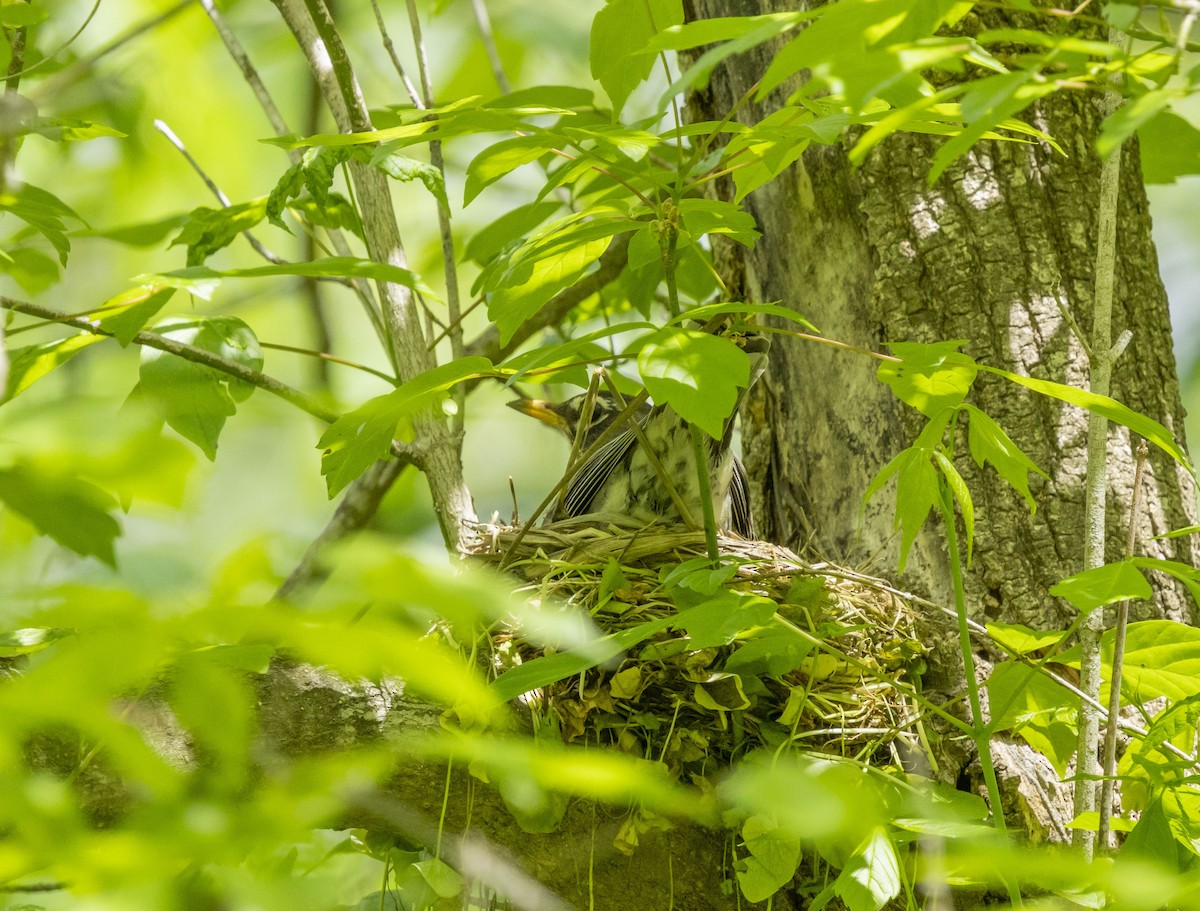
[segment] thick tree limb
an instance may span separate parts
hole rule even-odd
[[[421,842],[433,850],[440,829],[441,855],[470,878],[503,893],[516,908],[537,911],[583,908],[675,907],[696,911],[731,911],[756,907],[721,889],[733,875],[728,856],[728,832],[685,823],[642,832],[632,857],[619,852],[612,845],[630,810],[579,799],[572,800],[560,825],[551,833],[529,833],[517,826],[495,786],[472,778],[465,767],[456,764],[449,776],[444,761],[404,753],[401,743],[392,776],[374,787],[357,783],[338,795],[342,808],[328,825],[339,828],[367,828]],[[256,753],[276,764],[377,746],[394,738],[436,734],[442,726],[443,709],[405,694],[402,682],[352,685],[318,668],[276,660],[266,674],[253,677],[259,719]],[[105,765],[102,752],[74,782],[89,817],[114,830],[138,799]],[[140,703],[137,724],[154,750],[193,770],[201,763],[188,737],[162,702]],[[31,764],[63,777],[78,771],[78,742],[41,738],[28,749]],[[774,896],[775,911],[793,911],[796,899],[786,891]]]

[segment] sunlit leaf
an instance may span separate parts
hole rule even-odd
[[[928,417],[961,404],[975,379],[978,367],[973,359],[957,351],[964,341],[949,341],[933,344],[905,343],[893,343],[890,347],[899,362],[889,361],[882,362],[877,371],[878,379],[889,386],[896,396]]]
[[[761,902],[768,899],[792,880],[802,855],[800,840],[792,833],[782,828],[769,816],[760,814],[750,817],[741,827],[742,843],[749,855],[743,860],[744,868],[737,871],[738,883],[745,898],[751,902]]]
[[[1167,620],[1149,620],[1130,623],[1127,630],[1125,658],[1123,666],[1122,691],[1125,696],[1140,703],[1159,697],[1177,700],[1200,695],[1200,629]],[[1102,678],[1106,681],[1111,667],[1114,631],[1108,630],[1101,640],[1101,659]],[[1079,647],[1075,646],[1058,657],[1062,664],[1075,667],[1079,666]]]
[[[255,388],[250,384],[215,369],[145,345],[141,350],[140,387],[145,397],[154,403],[170,426],[201,449],[210,460],[215,459],[218,439],[226,419],[236,413],[236,404],[249,396]],[[163,321],[155,327],[155,331],[173,340],[194,346],[255,370],[261,369],[264,360],[256,336],[247,324],[235,317],[174,317]]]
[[[1050,588],[1049,595],[1064,598],[1083,613],[1088,613],[1097,608],[1126,599],[1147,600],[1153,596],[1152,589],[1142,573],[1129,561],[1121,561],[1089,569],[1063,580]]]
[[[66,338],[29,346],[13,348],[8,353],[9,361],[6,387],[1,402],[7,402],[64,363],[84,348],[103,340],[103,336],[81,333]]]
[[[95,485],[80,478],[43,469],[27,462],[0,469],[0,502],[27,520],[40,532],[47,535],[63,546],[83,556],[92,556],[115,567],[114,541],[120,533],[120,526],[111,514],[116,504],[112,496]]]
[[[876,829],[852,856],[837,878],[834,888],[836,893],[845,903],[849,911],[878,911],[899,894],[902,884],[900,866],[896,851],[885,829],[881,827]]]
[[[1064,632],[1057,630],[1035,630],[1020,624],[990,622],[985,625],[992,639],[1007,650],[1019,655],[1023,655],[1054,646],[1062,640]]]
[[[1132,430],[1167,453],[1181,465],[1194,473],[1194,469],[1187,455],[1163,425],[1110,398],[1070,386],[1014,373],[986,365],[979,365],[978,369],[989,372],[1048,396],[1101,415]]]
[[[415,377],[390,393],[372,399],[335,421],[323,434],[317,446],[324,450],[321,467],[331,497],[365,471],[373,463],[387,454],[398,423],[402,417],[431,403],[439,396],[459,382],[491,373],[493,369],[490,361],[482,357],[467,357],[441,365]]]
[[[738,399],[738,388],[747,386],[750,376],[750,365],[745,353],[729,340],[696,330],[669,327],[655,333],[641,350],[638,359],[639,374],[656,403],[670,405],[682,418],[699,426],[713,438],[719,439]]]
[[[609,0],[596,15],[592,24],[589,56],[592,76],[600,82],[612,101],[614,114],[619,114],[630,94],[648,76],[656,61],[653,56],[637,54],[660,30],[683,23],[683,12],[680,0]]]
[[[991,714],[990,728],[994,731],[1012,730],[1050,761],[1061,775],[1065,775],[1068,763],[1075,753],[1078,741],[1078,698],[1031,666],[1013,661],[1002,661],[994,666],[987,684],[988,698]]]
[[[1036,511],[1036,503],[1030,490],[1028,477],[1029,471],[1048,477],[1007,435],[995,421],[979,409],[964,403],[963,408],[970,416],[968,441],[971,454],[976,464],[981,467],[986,462],[991,463],[1004,480],[1024,497],[1029,505],[1031,513]]]

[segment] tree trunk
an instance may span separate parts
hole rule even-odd
[[[1101,120],[1095,96],[1065,93],[1024,116],[1063,145],[1065,157],[1043,143],[981,142],[930,187],[926,178],[940,138],[906,133],[889,138],[855,171],[843,146],[811,146],[796,165],[743,202],[764,235],[755,249],[724,265],[734,281],[731,300],[781,301],[813,322],[828,337],[879,351],[892,342],[967,339],[962,350],[982,363],[1057,382],[1087,386],[1088,357],[1062,312],[1069,312],[1085,334],[1090,330],[1100,162],[1092,147]],[[889,488],[861,509],[870,478],[918,434],[924,419],[874,379],[875,362],[824,346],[783,340],[772,347],[769,373],[752,394],[744,415],[746,460],[762,537],[884,575],[895,567],[898,549]],[[1049,477],[1032,477],[1037,514],[990,468],[976,468],[962,440],[956,465],[972,489],[977,518],[974,559],[965,584],[973,617],[1063,629],[1076,616],[1071,606],[1048,595],[1049,586],[1081,569],[1087,414],[981,373],[968,400],[993,417]],[[1162,423],[1182,442],[1183,420],[1165,294],[1159,276],[1136,144],[1127,142],[1122,164],[1114,334],[1131,329],[1133,341],[1115,364],[1113,397]],[[1195,538],[1151,542],[1151,536],[1196,522],[1194,485],[1184,469],[1156,449],[1147,464],[1139,552],[1195,564]],[[767,45],[727,62],[692,102],[695,119],[719,119],[760,78],[777,47]],[[1124,427],[1109,432],[1108,559],[1124,555],[1136,442]],[[943,529],[931,521],[918,539],[900,584],[945,605],[953,604]],[[933,616],[927,689],[960,695],[964,677],[952,632]],[[1021,815],[1040,820],[1042,836],[1060,831],[1043,792],[1010,748],[1002,760],[1019,771],[1004,790]],[[780,0],[687,0],[688,18],[766,13],[795,6]],[[1191,620],[1195,608],[1182,588],[1160,579],[1156,601],[1135,606],[1135,614]],[[769,101],[740,111],[739,120],[753,123],[774,108]],[[970,757],[961,755],[941,771],[951,780]]]

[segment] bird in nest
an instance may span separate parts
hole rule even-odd
[[[643,523],[687,524],[700,528],[703,510],[690,427],[669,405],[643,405],[628,420],[638,425],[624,429],[595,452],[569,482],[554,518],[563,519],[598,513],[621,514]],[[719,438],[706,437],[709,485],[718,528],[753,540],[754,534],[745,468],[731,447],[735,406]],[[525,398],[509,402],[509,406],[560,431],[570,440],[575,441],[592,392],[585,392],[560,403]],[[589,449],[626,408],[612,393],[594,392],[590,421],[581,438],[581,451]],[[765,369],[769,340],[759,335],[748,335],[740,340],[751,360],[750,384],[739,394],[738,403]]]

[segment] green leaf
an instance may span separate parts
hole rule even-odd
[[[1125,809],[1144,810],[1153,792],[1187,783],[1192,773],[1192,764],[1178,754],[1189,755],[1194,749],[1195,734],[1200,717],[1200,697],[1193,696],[1170,705],[1157,714],[1148,726],[1145,738],[1133,739],[1121,757],[1117,772],[1124,778],[1122,785],[1122,804]]]
[[[469,205],[483,189],[497,181],[518,167],[535,161],[563,143],[559,137],[541,132],[502,141],[489,145],[470,162],[467,168],[464,195],[464,206]]]
[[[760,236],[752,216],[733,203],[717,200],[698,198],[687,198],[680,201],[679,212],[688,233],[695,239],[705,235],[722,235],[726,236],[752,249]]]
[[[443,899],[449,899],[458,896],[463,890],[465,883],[464,877],[447,864],[436,857],[431,857],[413,864],[424,880],[435,893]]]
[[[1,402],[7,402],[56,368],[69,360],[78,352],[91,345],[103,340],[103,336],[82,333],[65,338],[30,346],[11,349],[8,353],[9,365],[6,387]]]
[[[970,567],[972,556],[974,528],[974,506],[968,487],[948,457],[939,448],[933,451],[934,460],[944,477],[962,516],[966,541],[966,565]],[[952,530],[947,530],[947,533],[957,533]]]
[[[359,217],[351,202],[340,194],[331,191],[323,202],[319,202],[306,194],[289,201],[286,207],[315,226],[347,230],[362,238],[363,230]]]
[[[1097,153],[1102,157],[1106,157],[1119,147],[1121,143],[1146,123],[1167,109],[1179,94],[1176,90],[1158,89],[1125,101],[1120,107],[1105,119],[1100,136],[1096,140]]]
[[[1200,605],[1200,570],[1188,564],[1158,558],[1140,557],[1131,557],[1128,561],[1142,570],[1147,569],[1166,573],[1184,584],[1188,589],[1196,603]]]
[[[208,769],[220,776],[222,785],[232,791],[246,786],[246,777],[251,767],[248,761],[256,730],[255,695],[245,674],[214,661],[209,653],[196,651],[184,655],[176,664],[170,677],[169,701],[175,717],[186,728],[190,742],[203,751]]]
[[[65,267],[70,249],[70,242],[66,234],[64,219],[82,220],[73,210],[54,195],[29,183],[23,183],[17,190],[0,193],[0,213],[7,211],[24,221],[45,238],[59,254],[60,263]]]
[[[949,341],[932,344],[908,343],[894,343],[889,346],[899,362],[883,362],[877,370],[877,378],[889,386],[898,398],[930,417],[946,409],[959,406],[972,386],[978,368],[973,359],[957,351],[964,341]]]
[[[877,493],[892,477],[897,477],[896,509],[894,525],[902,531],[899,570],[903,571],[912,544],[932,509],[938,504],[940,496],[937,474],[932,463],[932,449],[914,446],[902,451],[877,473],[868,486],[864,499],[864,503]]]
[[[989,727],[991,731],[1012,730],[1050,761],[1061,776],[1065,774],[1068,763],[1075,753],[1078,737],[1078,698],[1029,665],[1013,661],[1004,661],[995,664],[987,684],[988,698],[992,719]]]
[[[743,823],[740,834],[748,855],[740,860],[736,875],[743,895],[749,902],[761,902],[768,899],[792,880],[802,856],[801,841],[796,835],[780,827],[771,817],[761,814],[752,816]]]
[[[1141,154],[1142,173],[1146,183],[1159,184],[1174,183],[1178,177],[1200,173],[1200,130],[1182,117],[1170,111],[1163,111],[1139,126],[1137,132]]]
[[[995,421],[979,409],[969,404],[961,406],[970,415],[968,440],[971,454],[976,464],[981,467],[989,461],[1005,481],[1025,498],[1032,513],[1036,512],[1036,503],[1029,488],[1028,474],[1031,470],[1044,477],[1049,477],[1019,449]]]
[[[322,470],[331,497],[360,475],[377,460],[387,455],[399,421],[408,414],[433,402],[436,398],[461,381],[493,374],[494,369],[490,361],[483,357],[466,357],[434,368],[415,377],[389,393],[372,399],[335,421],[323,434],[317,447],[323,449]]]
[[[768,598],[740,593],[727,590],[687,611],[687,619],[680,621],[679,625],[687,634],[690,640],[689,648],[695,650],[720,647],[731,643],[743,632],[767,624],[775,615],[778,606]]]
[[[506,212],[487,226],[474,233],[466,245],[465,257],[481,265],[492,260],[506,247],[515,243],[561,208],[561,204],[556,201],[545,201],[524,204]]]
[[[262,199],[218,209],[199,207],[191,212],[178,235],[172,241],[170,246],[187,245],[187,266],[200,265],[212,254],[227,246],[243,232],[252,228],[262,221],[266,213],[266,202]]]
[[[638,368],[643,381],[656,403],[670,405],[682,418],[697,425],[712,437],[718,439],[722,436],[725,422],[730,416],[738,400],[738,388],[747,386],[750,378],[750,363],[744,352],[728,339],[695,330],[671,327],[662,329],[650,336],[638,357]]]
[[[39,3],[30,2],[26,3],[17,2],[0,4],[0,26],[7,28],[23,28],[36,25],[49,18],[49,12]]]
[[[0,470],[0,500],[9,508],[26,519],[41,533],[47,535],[61,545],[83,556],[91,556],[115,567],[114,541],[120,533],[120,526],[110,513],[116,505],[112,496],[95,485],[72,475],[52,472],[26,463],[19,463],[9,468]]]
[[[119,130],[97,122],[75,118],[57,117],[40,117],[33,127],[33,132],[50,140],[60,142],[83,141],[104,137],[117,138],[125,138],[127,134]]]
[[[24,291],[31,295],[41,294],[60,280],[60,266],[56,259],[49,256],[34,247],[22,246],[0,250],[0,261],[8,260],[3,266],[4,273],[19,284]]]
[[[76,232],[77,236],[97,237],[136,247],[146,247],[158,245],[174,230],[181,227],[187,220],[187,214],[176,214],[145,222],[105,229],[82,229]]]
[[[721,314],[747,315],[761,314],[774,316],[799,325],[815,333],[819,331],[810,322],[794,311],[774,303],[759,304],[755,303],[728,302],[702,305],[691,308],[669,320],[667,325],[673,325],[691,321],[704,323],[712,317]]]
[[[683,613],[649,621],[602,638],[584,649],[544,655],[505,671],[492,685],[492,689],[501,700],[508,701],[521,695],[575,675],[612,659],[661,630],[669,628]]]
[[[222,278],[250,278],[284,276],[319,277],[354,277],[394,283],[413,289],[436,299],[436,295],[408,268],[356,257],[338,257],[322,258],[306,262],[287,263],[240,269],[216,270],[203,266],[196,266],[164,273],[139,276],[134,280],[145,283],[159,283],[182,287],[188,287],[197,283],[211,283]]]
[[[113,334],[122,347],[128,346],[139,331],[170,300],[176,289],[152,285],[131,290],[110,299],[90,315],[104,330]]]
[[[300,161],[287,169],[269,195],[265,205],[265,214],[269,221],[285,230],[289,230],[282,220],[282,213],[289,200],[300,195],[303,190],[307,189],[312,198],[320,205],[324,205],[328,200],[337,168],[354,154],[354,150],[346,147],[333,148],[317,147],[306,150]]]
[[[849,911],[878,911],[899,894],[902,885],[899,863],[894,847],[884,828],[877,828],[851,858],[838,876],[834,886],[835,892],[845,903]]]
[[[1000,376],[1034,391],[1101,415],[1130,429],[1161,449],[1194,475],[1195,470],[1186,454],[1163,425],[1110,398],[1062,384],[1021,375],[985,365],[979,365],[978,369]]]
[[[985,625],[989,634],[1002,648],[1019,655],[1024,655],[1054,646],[1062,640],[1064,635],[1060,630],[1039,631],[1020,624],[1012,624],[996,622],[991,622]]]
[[[371,164],[393,179],[404,182],[420,181],[446,211],[450,210],[442,173],[432,164],[393,153],[382,154],[376,153],[370,160]]]
[[[795,28],[798,24],[819,14],[818,10],[814,11],[776,13],[747,17],[728,17],[700,20],[670,29],[651,41],[645,49],[647,53],[660,49],[684,49],[719,42],[716,46],[707,50],[668,88],[659,104],[665,110],[671,97],[687,93],[694,87],[705,88],[713,71],[725,60],[773,39]]]
[[[23,628],[0,633],[0,658],[9,658],[38,652],[59,640],[75,634],[73,630],[67,629],[36,627],[38,628]]]
[[[157,405],[167,423],[181,435],[197,445],[211,461],[215,459],[218,439],[226,418],[236,413],[236,403],[248,397],[255,390],[252,385],[214,369],[150,347],[141,349],[140,388],[145,397]],[[173,340],[189,344],[259,371],[263,364],[263,356],[254,333],[246,323],[235,317],[175,317],[160,322],[154,330]]]
[[[1126,697],[1142,703],[1161,696],[1176,701],[1200,694],[1200,629],[1167,620],[1150,620],[1130,623],[1127,629],[1125,659],[1123,667],[1122,690]],[[1107,682],[1112,661],[1114,631],[1108,630],[1101,639],[1102,677]],[[1058,657],[1059,662],[1074,667],[1079,667],[1079,647],[1075,646]]]
[[[656,61],[654,56],[637,54],[661,30],[683,23],[682,0],[610,0],[594,17],[591,32],[589,57],[592,76],[600,82],[612,101],[614,117],[619,114],[632,91],[648,77]]]
[[[489,318],[496,323],[502,344],[507,343],[522,324],[541,309],[554,295],[573,284],[595,264],[610,242],[608,236],[571,245],[556,247],[544,255],[522,263],[506,275],[501,284],[489,297],[487,306]]]
[[[1096,567],[1074,575],[1052,586],[1049,591],[1049,595],[1065,598],[1082,613],[1086,614],[1102,606],[1129,599],[1148,600],[1153,596],[1151,587],[1141,572],[1130,561],[1126,560]]]

